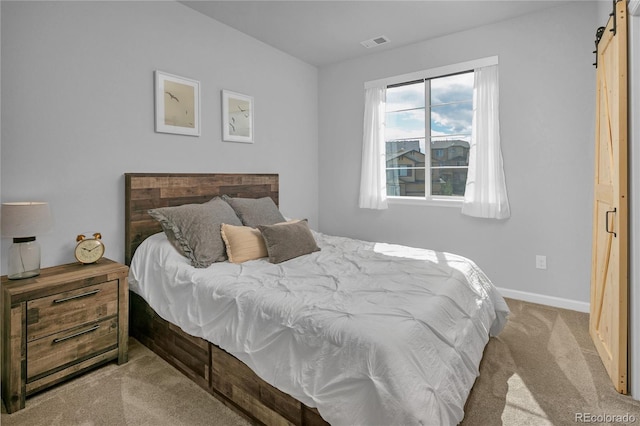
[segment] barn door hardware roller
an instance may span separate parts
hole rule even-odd
[[[593,52],[595,55],[595,62],[592,64],[597,68],[598,55],[597,51],[598,45],[600,41],[605,30],[605,27],[599,27],[596,32],[596,36],[595,43],[596,48]]]
[[[623,0],[612,0],[612,12],[608,15],[613,18],[612,27],[609,31],[613,32],[615,36],[617,32],[616,11],[616,3]],[[596,56],[596,62],[592,63],[597,69],[597,47],[604,32],[605,27],[599,27],[596,32],[596,38],[595,42],[596,48],[593,52]]]

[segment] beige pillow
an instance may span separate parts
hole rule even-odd
[[[221,224],[221,235],[226,247],[226,251],[230,262],[235,263],[240,263],[251,260],[267,257],[268,253],[263,239],[261,233],[258,229],[247,226],[236,226],[228,224]]]

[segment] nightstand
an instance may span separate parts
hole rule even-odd
[[[10,280],[4,275],[1,279],[2,300],[1,304],[2,332],[2,395],[8,414],[24,408],[27,396],[114,359],[120,364],[128,361],[128,267],[103,257],[97,263],[86,265],[75,263],[42,269],[40,276],[22,280]]]

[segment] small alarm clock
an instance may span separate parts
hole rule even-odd
[[[77,242],[74,253],[77,260],[84,264],[89,264],[97,262],[104,255],[105,247],[101,240],[101,233],[94,233],[92,238],[87,238],[82,234],[77,236],[76,240]]]

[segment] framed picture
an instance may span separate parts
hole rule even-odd
[[[253,120],[254,112],[253,97],[225,90],[222,90],[222,118],[223,140],[226,141],[236,142],[253,143]]]
[[[198,81],[155,70],[155,132],[196,136],[200,136],[200,84]]]

